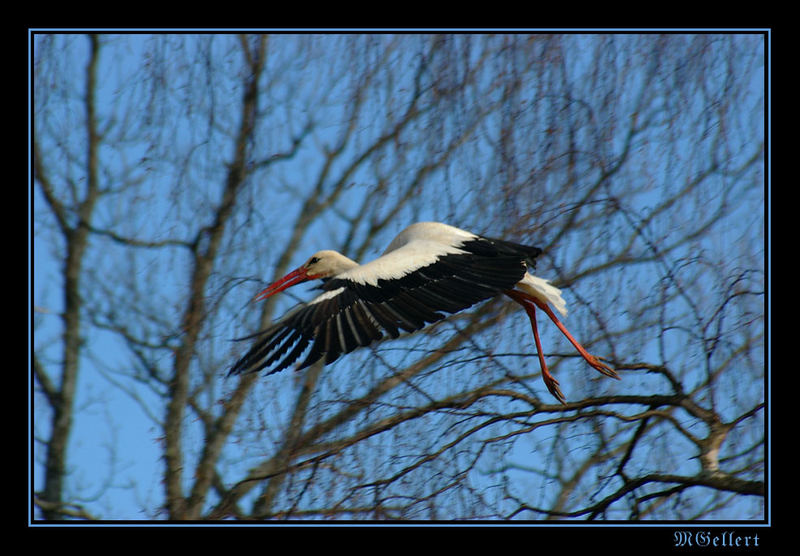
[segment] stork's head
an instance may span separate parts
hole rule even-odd
[[[282,278],[270,285],[256,296],[256,300],[263,300],[294,285],[310,280],[330,278],[358,265],[356,262],[333,250],[323,250],[312,255],[305,263]]]

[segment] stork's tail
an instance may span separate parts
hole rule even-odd
[[[563,316],[567,315],[566,303],[561,294],[561,290],[551,285],[548,280],[543,279],[528,273],[522,279],[516,286],[516,288],[542,301],[551,305]]]

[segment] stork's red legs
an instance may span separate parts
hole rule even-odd
[[[559,320],[547,304],[534,297],[516,290],[509,290],[504,293],[524,308],[530,319],[543,379],[548,389],[561,403],[565,404],[566,400],[561,391],[557,380],[550,373],[545,363],[537,326],[535,308],[538,307],[543,310],[562,332],[586,361],[591,366],[601,373],[612,378],[620,379],[615,371],[592,355],[588,353]]]
[[[534,335],[535,342],[543,380],[550,393],[559,400],[562,404],[566,404],[566,399],[560,389],[558,380],[550,374],[545,361],[541,344],[538,333],[537,324],[534,305],[527,303],[521,303],[529,317]]]

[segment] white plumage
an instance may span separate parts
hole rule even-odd
[[[516,286],[516,288],[530,295],[543,302],[552,304],[563,316],[567,315],[566,303],[561,294],[561,290],[551,285],[548,280],[543,279],[528,272]]]

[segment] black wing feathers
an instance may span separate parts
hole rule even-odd
[[[255,344],[232,368],[230,374],[259,371],[269,367],[269,374],[282,370],[293,364],[308,349],[307,355],[298,368],[307,367],[324,357],[325,364],[330,363],[343,354],[381,339],[385,333],[394,338],[399,337],[400,331],[413,332],[444,318],[444,313],[455,313],[513,287],[525,274],[527,266],[532,268],[541,249],[502,240],[478,237],[459,247],[464,253],[443,255],[435,262],[397,279],[379,279],[376,286],[333,277],[325,281],[321,287],[329,296],[302,306],[271,327],[248,338],[258,338]]]

